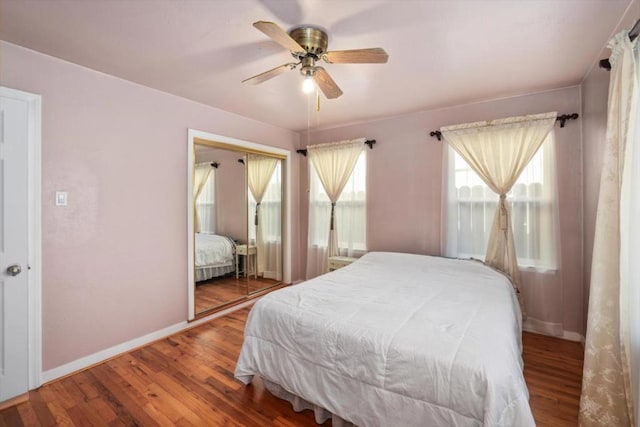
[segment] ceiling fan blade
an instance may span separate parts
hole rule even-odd
[[[243,83],[258,84],[277,76],[290,69],[294,69],[297,64],[293,63],[288,63],[272,69],[264,72],[252,77],[246,79],[241,82]]]
[[[257,21],[252,25],[279,44],[292,52],[296,52],[305,53],[305,49],[298,44],[294,39],[289,36],[289,34],[276,24],[272,22],[264,21]]]
[[[317,67],[313,77],[316,83],[319,87],[323,93],[328,99],[332,99],[337,98],[343,94],[342,90],[340,89],[325,69],[321,67]]]
[[[330,51],[322,55],[322,59],[330,63],[386,63],[388,60],[388,55],[384,49],[380,48],[371,48],[367,49],[360,49],[337,51]]]

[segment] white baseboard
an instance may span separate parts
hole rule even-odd
[[[132,350],[190,328],[194,327],[256,303],[257,299],[248,301],[191,322],[184,321],[145,335],[86,356],[49,370],[42,372],[41,379],[43,384],[82,370]]]
[[[580,342],[584,344],[585,342],[585,338],[583,335],[576,332],[568,331],[564,330],[562,338],[564,339],[572,341]]]
[[[584,343],[584,336],[576,332],[564,330],[561,324],[541,321],[533,318],[528,318],[523,324],[523,330],[526,331],[560,338],[572,341],[580,342]]]

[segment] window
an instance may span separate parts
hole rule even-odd
[[[530,162],[525,168],[507,197],[511,211],[511,217],[515,248],[519,265],[552,269],[556,268],[555,197],[556,190],[553,134],[551,133]],[[445,252],[446,256],[484,258],[499,196],[489,188],[458,153],[448,145],[447,152],[447,191],[445,243]]]
[[[361,255],[367,250],[366,235],[366,151],[362,150],[355,167],[336,205],[335,212],[338,246],[341,255]],[[310,230],[309,238],[312,245],[320,247],[327,247],[328,238],[331,203],[313,167],[310,162],[309,172],[310,176],[310,220],[314,225]]]
[[[205,183],[201,192],[196,199],[196,208],[199,220],[200,220],[200,232],[203,233],[215,234],[215,226],[216,222],[215,213],[215,174],[216,170],[213,168]]]

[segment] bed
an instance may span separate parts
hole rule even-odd
[[[195,272],[196,282],[202,281],[227,274],[235,271],[234,263],[235,259],[235,243],[231,238],[214,234],[196,233],[195,238]]]
[[[272,393],[293,403],[296,410],[307,408],[315,409],[316,421],[320,423],[333,416],[334,426],[345,422],[361,426],[535,426],[528,401],[528,392],[522,371],[521,316],[516,295],[510,282],[505,276],[476,261],[394,253],[372,252],[348,266],[300,284],[272,292],[257,302],[248,316],[244,341],[235,372],[236,378],[248,385],[255,375],[260,376]]]

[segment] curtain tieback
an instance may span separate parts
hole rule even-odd
[[[259,216],[258,214],[260,205],[259,201],[257,204],[256,202],[256,207],[254,220],[254,224],[257,226],[258,226],[258,220]]]
[[[499,207],[499,225],[501,230],[506,230],[507,228],[508,222],[506,200],[506,194],[501,194],[500,196]]]
[[[336,203],[333,203],[332,201],[331,207],[330,224],[330,230],[334,230],[334,212]]]

